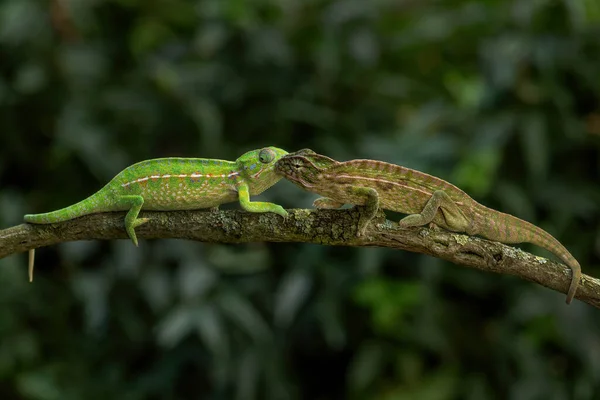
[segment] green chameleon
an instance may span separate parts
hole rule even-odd
[[[373,218],[379,208],[400,212],[408,215],[399,221],[399,226],[405,228],[425,225],[431,223],[451,231],[483,236],[488,239],[505,243],[531,243],[551,251],[567,264],[572,270],[572,278],[566,299],[567,305],[572,301],[581,278],[581,266],[561,243],[548,233],[537,226],[513,216],[486,207],[475,201],[463,191],[450,183],[422,172],[389,163],[371,160],[355,160],[340,162],[316,153],[307,148],[282,157],[275,165],[275,170],[289,180],[304,189],[325,196],[316,200],[313,205],[318,208],[338,208],[345,204],[351,204],[365,206],[365,215],[359,222],[357,236],[364,235],[367,225]]]
[[[196,158],[165,158],[146,160],[127,167],[96,193],[78,203],[56,211],[40,214],[29,214],[24,216],[25,222],[37,224],[47,224],[65,221],[89,214],[113,211],[128,211],[125,217],[125,228],[128,235],[135,245],[139,245],[134,229],[147,222],[149,218],[138,218],[139,210],[188,210],[206,208],[217,208],[221,204],[238,201],[245,210],[252,212],[272,212],[285,217],[289,214],[279,205],[267,202],[253,202],[248,198],[252,195],[258,195],[278,182],[282,177],[274,172],[274,163],[288,152],[273,146],[246,152],[234,162],[221,160]],[[29,280],[32,281],[34,250],[29,251]]]

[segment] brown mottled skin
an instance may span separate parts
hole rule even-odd
[[[365,206],[366,214],[359,222],[357,236],[363,235],[367,225],[379,208],[410,214],[398,222],[401,227],[409,227],[420,226],[432,223],[448,230],[481,236],[488,239],[505,243],[531,243],[551,251],[567,264],[572,270],[572,278],[566,299],[567,305],[571,302],[577,289],[581,276],[581,268],[578,262],[560,242],[547,232],[528,222],[508,214],[491,209],[477,202],[459,188],[439,178],[408,168],[384,162],[362,159],[339,162],[308,149],[304,149],[283,157],[275,164],[275,170],[289,180],[304,189],[326,197],[315,200],[314,206],[318,208],[340,208],[344,203]]]

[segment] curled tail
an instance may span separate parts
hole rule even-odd
[[[481,222],[477,224],[480,228],[478,234],[486,238],[508,244],[513,243],[531,243],[546,249],[554,254],[570,267],[572,272],[572,278],[567,295],[566,303],[570,304],[575,294],[581,278],[581,268],[579,263],[563,245],[559,241],[546,231],[524,220],[518,218],[509,214],[503,213],[480,205],[481,209],[477,210],[478,218]]]

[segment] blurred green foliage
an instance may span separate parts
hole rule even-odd
[[[600,6],[596,0],[401,1],[397,0],[194,0],[5,0],[0,5],[0,221],[4,227],[19,223],[24,213],[47,211],[69,205],[93,193],[125,166],[146,158],[181,156],[234,159],[246,150],[272,144],[293,151],[307,146],[338,159],[375,158],[416,168],[452,181],[485,204],[527,219],[554,233],[579,260],[586,274],[600,275]],[[422,255],[372,248],[333,248],[312,245],[266,244],[230,246],[163,240],[142,242],[137,250],[128,241],[68,243],[38,251],[36,281],[26,284],[25,255],[0,260],[0,399],[338,399],[596,399],[600,397],[600,318],[597,310],[578,302],[566,307],[563,295],[517,279],[474,271]],[[288,207],[310,207],[313,196],[284,181],[261,196]]]

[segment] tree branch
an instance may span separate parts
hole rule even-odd
[[[264,242],[298,242],[342,246],[377,246],[411,251],[431,255],[454,263],[489,272],[514,275],[563,293],[567,291],[570,281],[570,269],[565,265],[542,258],[503,244],[460,234],[423,228],[399,229],[397,224],[386,220],[382,211],[369,226],[364,237],[355,237],[360,208],[345,210],[290,210],[290,215],[286,220],[272,213],[252,213],[241,211],[197,211],[143,212],[143,217],[149,217],[151,221],[135,229],[139,238],[173,238],[194,240],[204,242],[235,243]],[[23,224],[0,231],[0,258],[34,248],[78,240],[94,240],[127,239],[123,224],[125,213],[104,213],[90,215],[61,223],[45,225]],[[600,309],[600,280],[583,274],[576,298]]]

